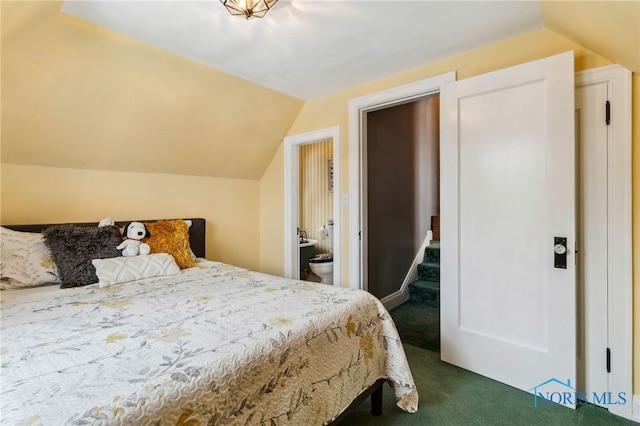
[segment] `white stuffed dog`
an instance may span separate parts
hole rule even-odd
[[[131,222],[125,227],[123,232],[126,238],[121,244],[116,247],[118,250],[122,250],[122,255],[127,256],[146,255],[150,253],[150,246],[140,240],[151,235],[144,224],[140,222]]]

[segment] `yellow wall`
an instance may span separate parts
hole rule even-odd
[[[339,125],[341,129],[341,171],[340,193],[349,192],[348,172],[349,162],[354,160],[348,159],[348,103],[351,99],[388,89],[419,80],[453,71],[457,71],[457,78],[461,79],[572,50],[576,53],[576,71],[611,64],[608,60],[547,29],[542,29],[503,41],[495,44],[400,73],[377,81],[354,87],[338,93],[308,101],[289,130],[288,136]],[[342,231],[342,269],[343,285],[348,285],[349,269],[348,261],[349,251],[348,242],[349,228],[348,217],[349,213],[348,206],[343,206],[341,211]],[[277,171],[271,165],[269,179],[261,184],[264,190],[282,195],[284,187],[282,167]],[[283,205],[264,212],[262,220],[268,222],[283,216]],[[284,251],[283,235],[270,238],[277,247],[276,251]],[[272,160],[283,164],[283,153],[281,149]],[[272,269],[279,267],[262,262],[260,267]],[[275,257],[270,258],[275,261]]]
[[[544,17],[550,28],[536,31],[305,103],[185,59],[60,13],[60,1],[14,2],[0,2],[2,25],[2,153],[0,222],[96,221],[107,215],[115,219],[205,216],[208,226],[208,257],[274,274],[283,274],[283,136],[341,125],[341,182],[335,184],[340,193],[348,193],[348,127],[347,104],[350,99],[454,70],[464,78],[570,50],[576,51],[576,71],[611,63],[558,33],[562,33],[600,52],[611,51],[615,60],[637,71],[638,57],[633,43],[625,50],[609,49],[622,38],[615,34],[621,20],[611,30],[553,16],[575,16],[576,4],[595,4],[584,19],[605,19],[597,2],[571,2],[542,4]],[[634,307],[640,306],[640,249],[640,172],[633,171]],[[640,77],[633,75],[634,126],[633,131],[633,165],[640,163],[640,123]],[[341,207],[342,228],[342,276],[348,285],[348,206]],[[640,309],[635,308],[634,355],[640,359]],[[122,190],[134,183],[142,188],[141,198]],[[635,393],[640,395],[640,366],[634,370]],[[596,39],[584,38],[575,29],[587,27]],[[261,111],[261,115],[246,115],[247,102]],[[129,170],[123,173],[100,170]],[[625,7],[621,16],[630,16]],[[605,48],[596,44],[605,39]]]
[[[342,180],[336,189],[343,193],[349,193],[348,168],[351,160],[348,156],[348,100],[455,70],[458,80],[572,50],[575,52],[575,71],[611,64],[609,60],[548,29],[542,29],[420,67],[328,96],[307,101],[287,135],[293,135],[338,125],[341,127],[341,137],[344,142],[341,150]],[[640,291],[638,287],[640,280],[640,225],[640,173],[634,171],[633,179],[634,267],[634,354],[637,359],[640,353]],[[267,192],[281,203],[261,212],[261,222],[267,223],[283,216],[282,198],[283,186],[283,152],[281,148],[276,154],[268,171],[268,178],[261,181],[261,191]],[[634,112],[633,128],[634,164],[640,162],[640,124],[637,111],[640,111],[640,78],[634,73],[633,82]],[[342,268],[343,286],[349,285],[348,207],[343,207],[341,212],[342,234]],[[262,251],[261,268],[268,270],[282,270],[283,256],[267,256]],[[269,250],[282,254],[284,245],[282,234],[270,233]],[[640,366],[637,362],[634,367],[634,393],[640,395]]]
[[[640,0],[603,0],[589,1],[581,0],[577,1],[541,0],[539,3],[545,27],[611,59],[612,61],[633,71],[640,72]]]
[[[60,1],[4,1],[0,2],[2,13],[2,112],[2,163],[27,164],[68,168],[178,174],[253,179],[260,179],[269,162],[304,103],[300,100],[67,15],[59,11]]]
[[[49,167],[3,164],[0,171],[2,187],[0,210],[0,223],[11,224],[85,222],[98,221],[105,217],[120,220],[202,217],[207,221],[206,258],[253,269],[259,269],[259,180],[249,180],[178,175],[53,168]]]
[[[284,214],[283,210],[284,202],[284,149],[281,145],[272,160],[260,181],[260,225],[259,229],[260,235],[260,271],[280,276],[284,276]]]

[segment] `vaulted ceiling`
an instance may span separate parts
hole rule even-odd
[[[634,71],[640,73],[640,2],[593,1],[474,1],[280,0],[264,19],[246,21],[229,15],[218,0],[194,1],[2,1],[2,162],[97,169],[187,174],[248,179],[259,179],[306,101],[544,27]]]
[[[65,1],[61,11],[120,33],[298,98],[312,99],[526,32],[544,27],[539,5],[536,1],[505,2],[501,1],[450,2],[436,1],[322,1],[280,0],[264,19],[247,20],[241,17],[232,17],[218,0],[203,1],[115,2],[89,2]]]
[[[637,62],[640,49],[632,50],[634,46],[620,37],[630,26],[638,28],[640,17],[629,12],[629,6],[615,1],[542,1],[534,0],[512,1],[484,1],[279,0],[264,20],[256,19],[231,18],[218,0],[198,1],[115,2],[66,0],[61,8],[64,12],[133,38],[300,99],[311,99],[428,63],[546,26],[584,44],[623,58],[627,51]]]

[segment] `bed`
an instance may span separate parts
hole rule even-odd
[[[195,265],[169,273],[129,280],[103,281],[101,262],[129,262],[120,258],[92,260],[99,282],[81,286],[47,285],[0,291],[0,357],[0,424],[38,424],[233,425],[318,425],[338,422],[349,406],[372,393],[379,402],[382,382],[390,383],[399,407],[409,413],[417,411],[418,395],[397,331],[387,311],[376,298],[366,292],[282,278],[204,259],[205,219],[188,219],[189,252]],[[50,237],[53,225],[6,226],[2,229],[19,239],[28,233]],[[97,225],[83,223],[67,226],[93,228]]]

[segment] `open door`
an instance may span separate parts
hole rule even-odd
[[[534,394],[565,395],[552,401],[575,407],[576,347],[575,187],[574,89],[573,51],[563,54],[448,84],[441,88],[441,351],[445,361]]]

